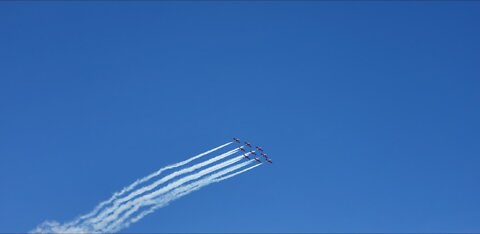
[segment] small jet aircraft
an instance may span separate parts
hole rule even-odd
[[[249,158],[248,154],[244,154],[243,157],[250,160],[250,156]]]
[[[245,145],[251,148],[252,146],[249,142],[245,142]]]
[[[257,155],[258,154],[254,151],[250,151],[251,154]]]
[[[261,160],[258,158],[253,158],[259,163],[261,163]]]
[[[262,152],[261,155],[265,157],[266,158],[268,158],[268,155]]]
[[[273,162],[271,159],[267,158],[266,157],[266,161],[267,161],[272,164]]]
[[[246,152],[246,151],[242,145],[241,147],[239,147],[240,150],[244,152]]]
[[[233,138],[234,141],[238,143],[240,143],[240,139],[238,138]]]
[[[263,152],[263,148],[262,148],[258,146],[256,146],[256,149]]]

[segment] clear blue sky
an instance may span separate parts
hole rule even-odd
[[[134,180],[170,163],[177,162],[238,137],[264,146],[276,162],[272,167],[266,165],[230,180],[204,188],[154,213],[125,231],[132,232],[461,232],[480,232],[480,149],[480,26],[480,2],[383,2],[379,1],[351,2],[145,2],[53,2],[0,2],[0,232],[27,232],[46,219],[66,221],[91,210],[95,205]]]

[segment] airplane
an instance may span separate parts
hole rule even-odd
[[[246,151],[242,145],[241,147],[239,147],[240,150],[244,152],[246,152]]]
[[[232,139],[238,143],[240,143],[240,139],[238,138],[234,138]]]
[[[273,162],[271,159],[267,158],[266,157],[266,161],[267,161],[272,164]]]
[[[250,151],[251,154],[257,155],[258,154],[254,151]]]
[[[252,146],[249,142],[245,142],[245,146],[246,145],[251,148]]]
[[[256,146],[256,149],[263,152],[263,148],[262,148],[258,146]]]
[[[260,159],[258,158],[253,158],[259,163],[261,163]]]
[[[261,155],[265,157],[266,158],[268,158],[268,155],[262,152]]]
[[[243,156],[247,159],[251,160],[249,159],[251,158],[247,155],[249,154],[244,154]]]

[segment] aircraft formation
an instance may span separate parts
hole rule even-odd
[[[257,152],[259,152],[261,156],[263,156],[265,161],[270,162],[268,163],[273,163],[273,162],[264,151],[263,148],[259,147],[260,146],[255,146],[255,149],[258,151],[253,150],[249,150],[248,153],[246,147],[251,148],[253,148],[252,144],[246,141],[242,144],[240,139],[238,138],[233,138],[234,141],[239,144],[241,144],[243,145],[238,148],[242,151],[245,152],[244,157],[245,158],[249,160],[251,159],[249,155],[250,154],[257,156]],[[257,163],[261,163],[263,161],[261,161],[260,157],[256,157],[254,158]]]

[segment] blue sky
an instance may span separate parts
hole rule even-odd
[[[300,2],[154,2],[4,2],[0,3],[0,205],[0,232],[26,232],[47,219],[66,221],[91,210],[95,205],[134,180],[168,164],[182,160],[238,137],[264,146],[275,161],[273,166],[263,166],[227,181],[204,188],[161,209],[124,231],[129,232],[480,232],[479,148],[480,54],[479,2],[428,1]]]

